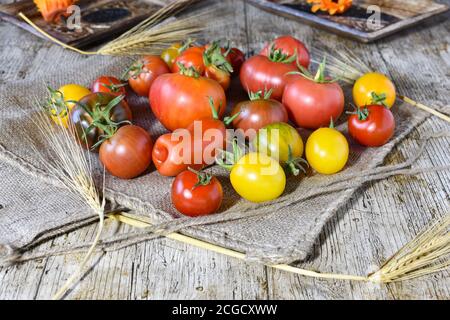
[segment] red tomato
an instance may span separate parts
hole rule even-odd
[[[128,125],[118,129],[114,135],[101,144],[99,154],[100,160],[109,172],[115,176],[124,179],[131,179],[140,175],[150,166],[152,159],[151,157],[153,144],[150,136],[147,131],[146,131],[140,127],[132,125]]]
[[[196,120],[212,117],[209,99],[212,98],[213,104],[217,106],[223,106],[219,112],[219,118],[223,117],[227,103],[225,93],[220,84],[213,80],[195,75],[190,76],[182,74],[173,73],[160,76],[154,82],[150,92],[150,104],[155,116],[168,130],[173,131],[180,128],[186,128]]]
[[[172,185],[172,193],[171,191],[173,205],[181,213],[187,216],[194,217],[208,215],[212,214],[218,211],[221,205],[223,198],[223,190],[221,185],[217,178],[211,176],[205,173],[194,172],[190,171],[184,171],[177,176]]]
[[[180,64],[184,66],[184,67],[188,69],[192,67],[201,75],[203,75],[205,71],[205,66],[203,56],[205,49],[204,47],[190,47],[181,53],[175,60],[172,67],[172,72],[176,73],[180,72],[181,68],[180,69]]]
[[[260,55],[269,56],[272,48],[279,51],[282,55],[283,54],[290,56],[297,54],[297,62],[305,68],[308,68],[310,63],[310,55],[305,45],[299,40],[293,37],[289,36],[281,36],[273,41],[273,42],[269,44],[261,51]],[[294,66],[297,63],[294,61]]]
[[[337,82],[317,82],[297,75],[296,78],[287,84],[284,93],[282,101],[288,112],[290,119],[299,126],[308,129],[315,129],[329,125],[331,119],[336,120],[339,118],[344,110],[344,94],[342,89]]]
[[[285,86],[291,77],[286,73],[297,71],[297,67],[291,63],[289,59],[285,60],[288,62],[276,62],[272,61],[267,57],[261,55],[257,55],[247,60],[242,66],[240,73],[240,79],[244,90],[251,92],[255,92],[268,90],[272,90],[272,98],[276,100],[281,100]]]
[[[233,109],[231,115],[236,117],[233,121],[233,126],[238,129],[242,129],[244,132],[253,128],[254,132],[248,131],[248,138],[251,140],[259,129],[273,123],[284,122],[288,122],[288,114],[283,104],[276,100],[270,99],[270,90],[262,98],[262,92],[255,94],[250,93],[250,100],[238,103]]]
[[[213,65],[206,67],[205,72],[205,77],[216,81],[220,84],[225,91],[229,88],[231,81],[231,76],[229,72],[225,71],[224,71]]]
[[[164,176],[173,177],[186,170],[190,167],[197,169],[201,169],[204,164],[194,165],[195,159],[203,158],[202,149],[194,149],[185,162],[184,155],[181,153],[178,147],[184,141],[183,137],[177,138],[170,133],[160,136],[157,140],[152,151],[152,159],[155,166],[159,173]],[[191,146],[195,145],[191,139]]]
[[[125,89],[126,84],[123,83],[118,79],[114,77],[108,76],[102,76],[97,79],[96,79],[92,85],[91,91],[94,93],[109,93],[115,95],[115,96],[126,95],[126,87]]]
[[[245,61],[245,55],[242,51],[237,48],[231,48],[230,52],[228,53],[227,58],[230,62],[234,71],[234,73],[238,74],[242,66]]]
[[[130,86],[134,92],[140,96],[144,96],[148,97],[151,86],[157,77],[163,74],[170,73],[170,70],[166,63],[158,56],[146,56],[141,59],[137,61],[129,68],[128,77],[128,81]]]
[[[391,111],[386,107],[379,105],[372,105],[357,110],[357,114],[352,114],[348,120],[348,129],[351,136],[359,143],[365,146],[372,147],[378,147],[387,143],[393,136],[395,128],[395,120]]]

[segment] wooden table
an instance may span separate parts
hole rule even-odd
[[[310,279],[256,264],[248,263],[166,239],[159,239],[95,258],[95,266],[66,298],[73,299],[417,299],[450,299],[450,279],[448,271],[407,282],[388,285]],[[354,196],[327,225],[316,246],[314,255],[303,267],[315,270],[365,275],[375,269],[423,228],[432,219],[449,211],[450,171],[409,177],[396,177],[369,184]],[[311,46],[320,41],[328,44],[338,42],[345,44],[372,66],[394,78],[400,91],[424,104],[436,99],[446,106],[450,87],[450,14],[441,16],[410,30],[371,45],[363,45],[266,13],[239,0],[228,0],[229,6],[235,9],[230,26],[219,37],[229,39],[236,45],[250,52],[260,49],[262,43],[282,34],[293,34]],[[0,269],[0,299],[49,299],[75,269],[80,259],[74,256],[64,256]],[[0,84],[23,79],[38,74],[45,78],[45,65],[49,63],[48,57],[52,56],[52,63],[64,63],[64,55],[54,55],[55,46],[5,23],[0,23]],[[427,131],[449,130],[449,125],[437,118],[431,118],[415,129],[406,140],[391,153],[385,163],[395,163],[411,156],[418,144],[418,138]],[[442,147],[442,140],[433,140],[419,163],[425,166],[449,164],[450,160],[449,150]],[[92,226],[56,239],[47,245],[68,245],[93,239],[96,228]]]

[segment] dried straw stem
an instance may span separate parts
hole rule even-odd
[[[111,55],[115,56],[130,55],[153,54],[159,54],[162,48],[164,48],[175,42],[182,42],[187,38],[197,36],[205,27],[205,25],[211,15],[211,11],[206,11],[190,17],[168,20],[182,10],[198,1],[199,0],[177,0],[165,6],[133,28],[123,34],[114,40],[108,43],[96,51],[84,51],[64,43],[50,35],[40,28],[22,13],[18,13],[22,19],[44,36],[55,43],[65,48],[79,53],[85,55]]]
[[[96,236],[92,244],[83,259],[77,271],[72,274],[60,290],[54,295],[53,299],[58,299],[62,298],[71,285],[80,277],[87,263],[94,252],[96,246],[100,239],[104,224],[104,219],[105,197],[101,198],[91,173],[92,171],[91,159],[86,154],[79,144],[76,137],[75,128],[71,124],[67,130],[56,126],[51,120],[48,115],[42,112],[38,112],[36,118],[31,119],[40,133],[41,137],[46,143],[48,147],[47,152],[43,153],[31,140],[31,148],[39,157],[46,170],[52,175],[75,196],[81,198],[92,210],[99,218],[99,224]]]
[[[450,251],[450,235],[449,231],[450,223],[450,214],[447,215],[436,221],[414,239],[403,247],[376,272],[367,276],[363,276],[342,274],[322,273],[304,269],[284,264],[274,265],[269,265],[273,268],[309,277],[328,279],[359,281],[378,283],[388,283],[407,280],[419,277],[440,271],[449,267],[450,263],[449,255]],[[179,233],[166,234],[167,238],[219,253],[245,261],[246,255],[242,253],[190,237]],[[147,228],[153,225],[148,219],[125,213],[116,213],[108,216],[111,218],[126,224],[139,228]]]
[[[340,51],[337,50],[330,52],[330,50],[322,47],[323,48],[313,48],[312,52],[314,56],[319,57],[327,56],[327,68],[331,75],[349,84],[353,84],[360,77],[366,73],[373,72],[361,59],[348,49]],[[450,123],[450,117],[440,112],[435,109],[425,105],[403,95],[398,95],[398,99],[399,99],[411,105],[438,117],[446,122]],[[319,63],[321,62],[313,59],[313,63]],[[326,54],[329,52],[333,54]]]

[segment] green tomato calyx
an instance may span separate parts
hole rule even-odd
[[[244,152],[242,148],[238,145],[238,141],[235,137],[232,142],[232,152],[231,152],[224,150],[218,150],[216,157],[216,163],[220,166],[230,171],[231,171],[236,163],[244,156]]]
[[[297,63],[297,66],[300,71],[295,71],[287,73],[289,75],[298,75],[303,76],[303,77],[316,83],[325,84],[330,83],[334,83],[340,80],[338,79],[340,78],[334,78],[334,79],[330,77],[325,75],[326,67],[326,56],[325,56],[319,66],[317,70],[315,75],[314,75],[307,69],[301,65]]]
[[[366,121],[369,116],[370,113],[367,107],[367,106],[360,108],[354,106],[355,111],[351,112],[347,112],[347,114],[352,115],[357,115],[359,121]]]
[[[201,171],[197,171],[194,169],[190,167],[189,166],[188,170],[193,173],[197,175],[198,181],[193,187],[192,190],[193,190],[198,187],[202,186],[206,186],[210,184],[213,177],[211,174]]]
[[[67,116],[68,112],[69,112],[63,93],[48,86],[47,88],[49,92],[49,97],[46,104],[43,108],[48,114],[52,116],[63,117]]]
[[[272,43],[269,49],[269,53],[268,57],[270,61],[279,63],[288,64],[295,62],[297,59],[297,49],[294,54],[295,55],[290,56],[290,55],[284,53],[282,49],[276,49],[274,43]]]
[[[95,145],[91,146],[93,151],[105,141],[112,137],[117,131],[120,127],[126,124],[131,124],[131,122],[127,120],[119,122],[114,122],[111,118],[111,113],[112,109],[118,105],[126,97],[122,95],[113,99],[105,106],[98,103],[94,105],[93,111],[91,110],[84,104],[79,102],[73,101],[78,105],[92,118],[92,123],[84,131],[82,139],[86,139],[87,134],[91,132],[95,128],[100,130],[104,133],[99,137],[99,141]]]
[[[138,60],[125,70],[121,77],[120,76],[120,80],[124,81],[128,81],[131,78],[136,79],[143,73],[148,73],[148,71],[144,70],[144,63],[142,60]]]
[[[189,38],[183,43],[183,45],[179,48],[178,49],[178,53],[180,54],[187,50],[189,48],[193,46],[195,42],[195,39]]]
[[[292,153],[292,149],[290,145],[288,147],[288,161],[286,161],[286,166],[287,170],[295,176],[298,176],[302,171],[305,175],[306,173],[305,165],[308,169],[309,168],[309,164],[306,160],[301,157],[294,158]]]
[[[177,64],[179,68],[180,69],[179,74],[186,76],[195,78],[199,78],[200,77],[200,73],[192,66],[188,68],[183,64],[184,63],[179,62]]]
[[[377,105],[382,105],[387,108],[388,108],[388,105],[386,103],[386,101],[387,97],[385,93],[380,94],[374,93],[376,92],[371,92],[371,97],[372,99],[371,103]]]
[[[249,92],[249,97],[251,101],[260,100],[268,100],[270,99],[273,92],[273,88],[272,88],[269,90],[265,89],[264,91],[261,90],[254,93],[253,92]]]
[[[204,63],[206,67],[213,66],[220,70],[229,74],[233,73],[233,69],[230,63],[227,61],[226,56],[230,53],[228,52],[222,53],[222,50],[218,41],[213,41],[210,45],[206,51],[204,52],[203,57]]]

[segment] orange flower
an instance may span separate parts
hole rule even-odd
[[[34,0],[34,2],[41,13],[43,17],[46,22],[53,22],[58,20],[62,14],[66,13],[68,7],[74,4],[78,0]]]
[[[326,11],[331,15],[337,14],[335,13],[341,14],[348,10],[352,5],[352,0],[307,0],[308,4],[313,4],[311,10],[314,14],[317,10]]]

